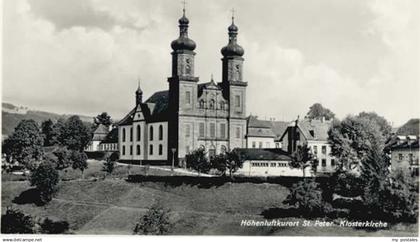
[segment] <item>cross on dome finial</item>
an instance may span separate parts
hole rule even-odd
[[[185,0],[182,1],[183,7],[183,14],[185,17],[186,5],[187,4]]]
[[[234,19],[235,9],[233,8],[231,9],[232,15],[232,24],[234,24]]]

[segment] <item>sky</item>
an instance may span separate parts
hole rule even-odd
[[[213,73],[215,81],[221,81],[221,48],[228,43],[227,27],[231,24],[231,9],[235,8],[235,23],[239,28],[238,43],[245,49],[244,78],[248,83],[247,94],[247,112],[263,119],[273,118],[288,121],[305,115],[311,105],[317,102],[330,109],[340,118],[363,111],[374,111],[388,119],[394,126],[404,124],[408,119],[420,116],[420,82],[419,1],[410,0],[189,0],[186,5],[186,14],[190,21],[189,37],[196,42],[195,74],[200,78],[200,82],[208,82]],[[134,94],[139,79],[146,99],[155,92],[168,89],[167,79],[171,72],[171,54],[170,42],[179,36],[178,21],[182,14],[181,0],[4,0],[3,5],[3,67],[2,89],[3,101],[47,111],[95,115],[106,110],[116,121],[134,107]]]

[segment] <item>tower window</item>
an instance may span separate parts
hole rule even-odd
[[[163,127],[161,124],[159,127],[159,140],[163,140]]]
[[[187,104],[191,104],[191,92],[190,91],[186,91],[186,97],[185,95],[186,101]]]
[[[150,127],[149,131],[150,129],[149,136],[150,141],[154,140],[153,139],[153,126],[150,126]]]
[[[240,107],[241,106],[241,102],[240,97],[241,96],[237,95],[235,97],[235,107]]]
[[[159,146],[159,155],[162,155],[163,153],[163,146],[161,143]]]
[[[215,124],[214,123],[210,123],[210,137],[213,138],[215,137]]]
[[[226,124],[222,123],[221,125],[220,123],[220,136],[221,138],[225,138],[226,128]]]
[[[199,137],[204,137],[205,135],[205,128],[204,123],[199,123]]]

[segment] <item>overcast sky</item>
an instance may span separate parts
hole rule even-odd
[[[218,82],[221,78],[221,57],[220,50],[228,41],[227,28],[230,24],[231,9],[235,7],[235,22],[239,28],[238,43],[245,48],[244,79],[248,82],[247,97],[247,111],[262,118],[274,117],[278,120],[290,120],[306,113],[310,105],[318,101],[337,114],[339,118],[362,111],[375,111],[397,125],[402,124],[410,118],[419,116],[419,23],[419,1],[415,0],[258,0],[190,0],[187,4],[187,16],[190,20],[189,36],[197,43],[196,54],[196,75],[200,77],[200,82],[208,82],[212,73]],[[134,91],[140,76],[145,99],[156,91],[168,89],[167,78],[170,74],[170,42],[178,37],[178,20],[182,13],[182,4],[176,0],[5,0],[3,6],[3,100],[33,108],[62,113],[73,113],[93,115],[106,110],[116,119],[120,118],[134,106]]]

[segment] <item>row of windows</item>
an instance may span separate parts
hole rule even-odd
[[[321,147],[321,153],[325,155],[327,154],[327,148],[325,145]],[[313,147],[313,152],[315,155],[318,154],[318,148],[315,144]]]
[[[222,145],[220,149],[222,154],[226,153],[227,150],[226,146]],[[186,146],[185,149],[186,150],[186,154],[188,154],[192,151],[191,150],[190,146]],[[209,149],[209,154],[211,153],[215,153],[215,148],[213,147]],[[207,150],[204,148],[206,147],[202,145],[201,144],[200,149]]]
[[[136,131],[136,140],[139,141],[141,140],[141,126],[139,125],[137,125]],[[153,141],[154,137],[154,131],[153,126],[150,126],[149,131],[149,140],[152,141]],[[163,126],[161,125],[159,125],[159,133],[158,138],[159,140],[163,140]],[[125,142],[126,140],[126,132],[125,128],[122,128],[122,141]],[[134,128],[130,127],[129,136],[130,134],[130,141],[133,141],[133,129]]]
[[[214,123],[210,123],[209,136],[211,138],[216,138],[216,124]],[[226,124],[222,123],[219,127],[219,137],[222,138],[226,138]],[[205,127],[205,123],[199,123],[199,137],[204,137],[206,136]],[[240,138],[241,136],[241,132],[240,127],[237,127],[235,130],[235,134],[236,138]],[[186,129],[186,137],[190,137],[190,125],[187,124]]]
[[[116,143],[112,143],[110,144],[101,144],[99,147],[100,150],[117,150],[118,144]]]
[[[322,167],[326,167],[327,166],[327,162],[326,159],[322,159],[321,161],[321,165]],[[336,164],[335,165],[335,160],[333,159],[331,159],[330,163],[333,168]]]
[[[158,147],[158,154],[161,155],[163,154],[163,146],[161,143]],[[149,145],[149,155],[153,155],[154,151],[154,147],[153,145]],[[136,155],[141,155],[141,149],[140,145],[137,145],[136,148]],[[124,144],[122,147],[122,155],[126,155],[126,147]],[[131,144],[129,147],[129,155],[133,155],[133,147]]]
[[[263,142],[259,141],[261,142],[258,142],[258,148],[263,148]],[[265,144],[265,148],[270,148],[271,146],[270,147],[270,142],[266,142]],[[253,141],[252,144],[252,148],[257,148],[256,143],[256,141]],[[280,148],[278,147],[276,146],[276,148]],[[278,143],[277,144],[278,146]]]
[[[398,156],[398,158],[401,162],[403,160],[404,156],[403,154],[399,153]],[[413,161],[413,154],[411,153],[407,155],[409,156],[408,157],[409,161]]]
[[[223,101],[219,102],[217,109],[216,106],[215,100],[211,99],[208,104],[208,108],[213,110],[216,109],[225,110],[226,106],[226,103]],[[240,95],[236,95],[234,98],[235,107],[240,107],[241,105],[241,99]],[[191,104],[191,93],[190,91],[186,91],[185,95],[186,103],[187,104]],[[206,102],[204,100],[200,100],[199,103],[199,108],[204,109],[206,105],[205,106]]]
[[[276,162],[278,163],[274,162],[252,162],[251,165],[253,167],[287,167],[290,165],[286,162]]]

